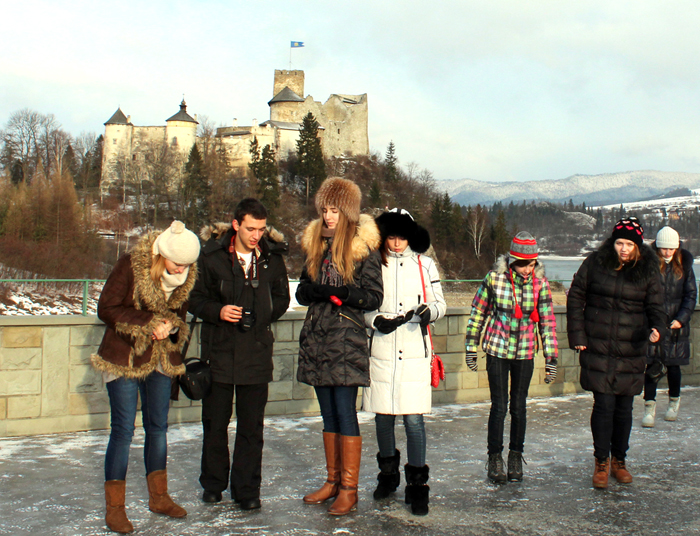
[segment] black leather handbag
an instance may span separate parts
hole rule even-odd
[[[666,365],[664,363],[663,350],[661,344],[652,344],[652,352],[653,362],[646,367],[646,374],[655,384],[666,375],[667,371]]]
[[[185,358],[183,363],[186,369],[185,373],[177,377],[177,382],[186,397],[192,400],[201,400],[209,394],[211,387],[212,380],[210,367],[208,363],[196,357]],[[193,317],[190,323],[190,337],[185,344],[182,351],[182,356],[186,355],[192,335],[196,326],[196,317]]]

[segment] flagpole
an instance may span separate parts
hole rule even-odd
[[[289,65],[289,69],[291,72],[292,58],[292,48],[290,44],[290,50]]]

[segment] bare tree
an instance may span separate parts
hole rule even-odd
[[[469,207],[466,218],[466,230],[468,239],[474,250],[475,256],[480,259],[482,248],[487,237],[488,222],[487,213],[479,204],[473,209]]]

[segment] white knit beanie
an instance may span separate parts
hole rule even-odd
[[[678,232],[669,226],[665,226],[659,230],[656,236],[656,247],[662,249],[676,249],[680,247],[680,241]]]
[[[175,220],[170,227],[161,233],[154,241],[152,251],[154,255],[159,254],[169,260],[177,264],[184,265],[189,265],[194,263],[198,259],[200,248],[200,243],[198,238],[192,231],[188,230],[182,222]]]

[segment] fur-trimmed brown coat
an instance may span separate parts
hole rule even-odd
[[[160,363],[163,374],[173,377],[185,373],[181,351],[189,335],[189,329],[185,320],[188,304],[188,298],[197,278],[197,264],[191,265],[185,283],[174,290],[167,302],[162,288],[151,279],[150,274],[152,263],[152,245],[159,233],[150,233],[141,239],[131,252],[120,258],[106,281],[98,303],[97,315],[106,325],[106,330],[97,353],[91,356],[92,365],[99,370],[123,377],[140,379],[155,371]],[[164,320],[169,320],[177,331],[169,337],[159,340],[152,340],[153,328]]]
[[[382,304],[383,294],[381,259],[378,251],[381,241],[379,231],[373,219],[367,215],[361,215],[352,244],[353,256],[355,262],[354,283],[348,286],[348,296],[339,307],[329,301],[308,303],[304,301],[304,286],[314,284],[304,268],[296,294],[300,304],[309,306],[304,324],[300,334],[300,348],[297,380],[313,386],[369,386],[369,356],[368,337],[364,322],[364,312],[377,309]],[[317,234],[318,226],[322,224],[322,219],[316,219],[308,225],[301,240],[302,248],[307,253],[311,241]]]

